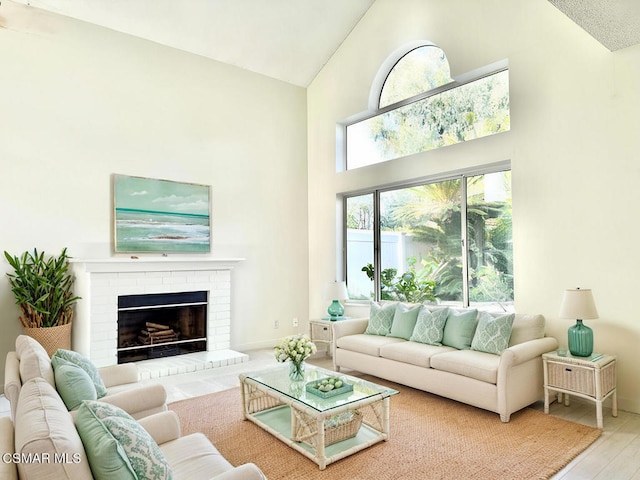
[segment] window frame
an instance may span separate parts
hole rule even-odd
[[[379,106],[379,100],[382,93],[381,89],[384,85],[391,70],[402,57],[390,66],[382,66],[386,72],[384,76],[374,82],[370,96],[369,106],[367,110],[351,116],[337,124],[336,139],[336,172],[350,171],[362,168],[368,168],[397,159],[387,160],[349,170],[347,157],[348,145],[347,128],[353,125],[428,98],[502,72],[510,70],[508,60],[502,60],[454,77],[453,81],[381,108]],[[418,47],[414,46],[404,53],[408,53]]]
[[[511,171],[511,160],[489,164],[445,173],[398,183],[389,184],[343,194],[340,199],[342,203],[342,225],[340,230],[342,234],[342,269],[348,287],[348,261],[347,202],[349,198],[365,195],[373,194],[373,255],[374,277],[373,283],[374,293],[374,298],[365,300],[357,299],[348,299],[349,303],[362,304],[381,300],[381,272],[382,258],[380,216],[380,197],[382,193],[390,191],[446,181],[459,179],[461,191],[461,254],[463,278],[463,307],[469,307],[470,303],[469,278],[469,264],[467,204],[467,179],[471,177],[507,171]],[[515,291],[513,300],[515,303]]]

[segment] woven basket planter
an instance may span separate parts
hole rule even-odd
[[[71,346],[71,329],[72,323],[67,323],[67,324],[51,327],[32,328],[24,326],[25,334],[33,338],[44,347],[48,355],[51,356],[60,348],[70,350]]]

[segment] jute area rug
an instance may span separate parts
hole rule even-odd
[[[509,423],[502,423],[498,415],[433,395],[372,377],[373,381],[398,389],[401,393],[391,398],[390,439],[329,465],[323,472],[312,462],[251,422],[243,419],[240,389],[236,388],[170,404],[169,408],[177,413],[181,421],[183,433],[203,432],[230,463],[236,465],[252,462],[259,466],[270,480],[291,479],[309,480],[432,479],[485,479],[489,480],[516,479],[549,479],[599,437],[600,430],[554,417],[529,408],[513,414]]]

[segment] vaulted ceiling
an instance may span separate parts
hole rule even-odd
[[[376,0],[109,0],[14,0],[14,1],[81,20],[233,65],[303,87],[307,87]],[[613,51],[640,43],[640,0],[547,0],[609,49]]]
[[[330,58],[375,0],[114,0],[14,0],[21,3],[95,24],[233,65],[297,85],[306,87]]]

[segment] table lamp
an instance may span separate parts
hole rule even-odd
[[[325,299],[332,301],[327,310],[327,312],[331,321],[335,321],[344,314],[344,307],[341,305],[340,300],[345,300],[349,298],[347,289],[344,281],[329,282],[325,290]]]
[[[576,319],[576,324],[572,326],[568,329],[568,345],[570,353],[575,356],[582,357],[589,357],[593,352],[593,330],[587,326],[583,324],[583,319],[597,319],[598,315],[591,289],[583,289],[578,288],[565,290],[562,301],[560,311],[560,317]]]

